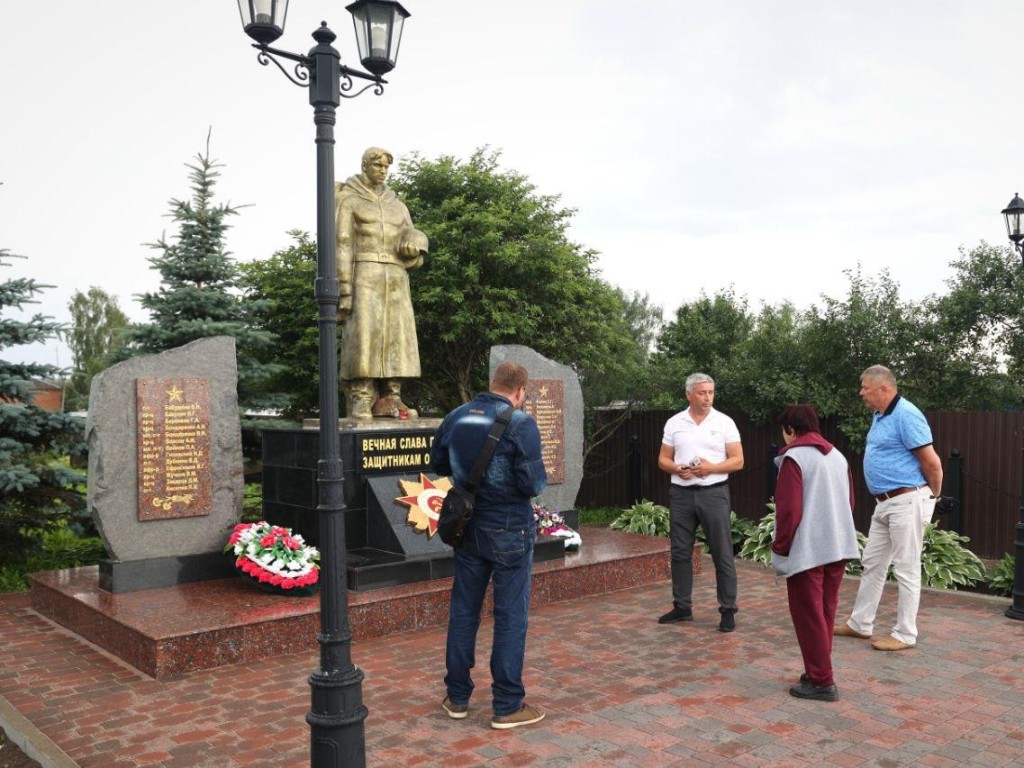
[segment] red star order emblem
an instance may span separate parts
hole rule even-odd
[[[433,482],[422,472],[419,476],[419,482],[403,480],[399,480],[399,484],[405,496],[396,497],[395,502],[410,507],[406,521],[419,533],[426,533],[429,539],[437,533],[437,524],[444,498],[452,486],[451,478],[443,477]]]

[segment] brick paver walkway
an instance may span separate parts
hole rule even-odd
[[[660,627],[654,619],[669,606],[669,585],[663,584],[542,607],[532,611],[526,674],[529,700],[549,708],[548,718],[536,726],[506,732],[491,731],[489,722],[488,619],[482,632],[476,695],[468,719],[453,722],[441,712],[444,632],[439,628],[376,639],[353,646],[354,659],[365,671],[364,696],[371,713],[365,725],[369,763],[376,766],[701,766],[705,765],[988,766],[1024,764],[1024,624],[1003,618],[1007,601],[928,591],[922,599],[920,646],[894,655],[873,651],[866,641],[837,639],[833,658],[842,699],[834,704],[800,701],[786,693],[803,669],[786,607],[785,588],[758,566],[739,562],[741,609],[735,634],[717,633],[713,571],[708,560],[695,586],[695,622]],[[0,597],[0,695],[83,767],[162,766],[308,766],[308,675],[317,662],[313,653],[285,656],[248,666],[228,666],[157,683],[36,615],[23,595]],[[879,627],[893,621],[894,588],[887,587]],[[845,580],[840,611],[851,605],[857,581]]]

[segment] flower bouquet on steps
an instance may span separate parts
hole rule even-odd
[[[534,518],[538,535],[552,536],[564,539],[564,547],[566,551],[578,551],[582,541],[580,534],[566,525],[563,517],[557,512],[549,510],[538,502],[533,502]]]
[[[243,576],[265,590],[277,594],[296,596],[307,596],[313,594],[319,586],[319,550],[306,544],[301,535],[293,534],[291,529],[272,525],[264,520],[256,523],[244,523],[236,525],[225,547],[225,552],[235,555],[235,566]]]

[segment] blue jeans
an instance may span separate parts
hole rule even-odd
[[[445,680],[448,698],[454,704],[467,704],[474,688],[470,673],[475,664],[475,647],[482,606],[488,582],[493,579],[494,635],[490,663],[492,679],[492,708],[495,717],[512,714],[521,708],[525,692],[522,677],[527,632],[533,550],[536,535],[534,526],[500,528],[488,527],[489,523],[473,521],[467,530],[464,544],[454,553],[454,578],[451,595],[446,654],[447,673]]]

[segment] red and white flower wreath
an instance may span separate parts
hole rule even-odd
[[[271,525],[266,521],[236,525],[225,547],[225,552],[233,551],[236,556],[235,567],[259,582],[286,590],[312,586],[318,582],[320,553],[315,547],[306,545],[301,535],[292,533],[291,529]]]

